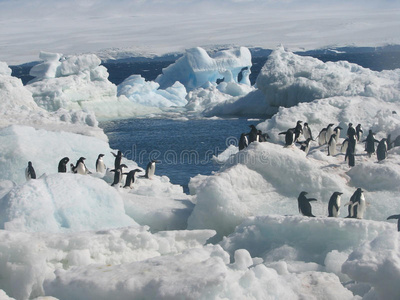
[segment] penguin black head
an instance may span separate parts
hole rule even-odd
[[[28,163],[28,166],[32,167],[30,166],[32,166],[32,162],[30,160]]]
[[[150,162],[155,163],[160,163],[162,161],[157,160],[153,160]]]
[[[309,125],[308,124],[306,121],[304,124],[305,127]]]
[[[121,164],[119,168],[122,168],[120,169],[124,168],[128,168],[128,166],[124,164]]]
[[[302,121],[300,120],[298,120],[297,123],[298,124],[302,123]]]
[[[62,160],[65,164],[69,162],[69,158],[68,157],[64,157]]]
[[[304,191],[302,191],[299,196],[300,198],[300,196],[304,196],[308,194],[308,192]]]
[[[334,130],[340,129],[340,130],[344,129],[339,126],[338,126],[334,128],[336,129]]]
[[[85,157],[81,157],[80,156],[79,161],[82,161],[86,159]]]
[[[98,158],[104,157],[104,154],[100,154],[99,153]]]
[[[348,127],[352,127],[353,125],[354,124],[350,123],[349,122]]]
[[[256,130],[256,127],[253,125],[249,125],[250,128],[254,130]]]
[[[343,194],[342,192],[335,192],[332,194],[339,196]]]
[[[327,125],[329,126],[327,127],[331,127],[335,124],[331,123]]]

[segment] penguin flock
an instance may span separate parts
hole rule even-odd
[[[126,175],[125,183],[123,187],[132,189],[135,181],[135,174],[143,171],[140,169],[135,169],[128,172],[123,171],[128,168],[126,164],[121,164],[121,162],[123,155],[121,151],[118,151],[117,154],[110,152],[115,157],[114,164],[114,169],[109,170],[109,171],[114,173],[114,179],[110,186],[117,186],[119,187],[123,180],[123,175]],[[76,164],[70,163],[70,171],[71,173],[83,175],[92,174],[92,172],[86,167],[85,163],[86,157],[81,157],[77,160]],[[157,160],[152,160],[147,164],[145,175],[139,177],[150,179],[154,178],[155,172],[156,164],[161,162]],[[103,160],[104,154],[99,154],[96,163],[96,172],[104,174],[108,170],[105,164]],[[31,161],[29,161],[27,166],[25,170],[25,176],[27,181],[32,179],[36,179],[36,173]],[[64,157],[59,161],[58,166],[58,173],[67,173],[67,165],[70,160],[68,157]]]
[[[367,203],[365,199],[364,192],[361,188],[357,188],[351,197],[348,203],[343,206],[348,206],[348,216],[345,218],[352,218],[361,219],[363,218]],[[304,216],[311,217],[315,217],[312,213],[312,207],[310,203],[312,201],[318,201],[314,198],[308,198],[305,196],[309,193],[302,191],[298,197],[298,204],[299,212]],[[339,213],[341,205],[341,200],[342,192],[334,192],[330,198],[328,204],[328,217],[339,217]],[[390,216],[393,218],[395,216]]]
[[[340,151],[345,154],[345,160],[351,168],[355,165],[356,143],[365,143],[364,149],[369,158],[376,153],[378,162],[385,160],[391,148],[400,146],[400,135],[392,142],[390,134],[380,140],[375,139],[373,131],[370,129],[366,138],[362,139],[364,132],[361,123],[354,127],[352,123],[349,123],[347,128],[346,137],[340,145]],[[304,151],[307,155],[310,149],[311,143],[314,139],[309,125],[306,121],[302,126],[303,121],[299,120],[294,127],[278,134],[285,136],[285,140],[284,147],[291,147],[296,144],[300,144],[300,150]],[[331,123],[320,131],[316,139],[320,148],[327,144],[327,156],[334,156],[338,154],[337,149],[341,132],[343,128],[339,126],[334,127],[335,124]],[[358,187],[349,200],[344,206],[348,206],[348,214],[346,218],[350,218],[363,219],[367,204],[365,200],[364,191]],[[255,141],[262,142],[267,141],[268,133],[263,133],[253,125],[250,125],[251,131],[248,133],[242,133],[239,141],[239,150],[246,148],[251,142]],[[318,200],[314,198],[306,198],[307,192],[303,190],[298,197],[298,208],[300,213],[305,216],[311,217],[315,217],[312,213],[312,207],[310,202]],[[342,192],[334,192],[329,200],[328,207],[328,217],[338,217],[341,204],[341,200]],[[400,214],[398,215],[391,215],[386,219],[398,219],[398,231],[400,231]],[[300,141],[301,137],[305,139]]]

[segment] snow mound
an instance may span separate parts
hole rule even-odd
[[[28,161],[31,161],[38,177],[44,173],[48,174],[57,173],[59,161],[64,157],[69,157],[71,163],[75,164],[80,157],[86,157],[85,164],[89,170],[95,171],[95,163],[98,156],[101,153],[105,154],[104,160],[106,165],[113,168],[114,164],[114,159],[111,153],[108,143],[102,140],[95,138],[67,132],[54,132],[41,129],[37,130],[31,127],[15,125],[0,130],[0,151],[3,155],[0,159],[0,167],[3,171],[0,174],[0,179],[7,180],[11,180],[17,183],[21,183],[25,182],[25,171]]]
[[[196,88],[201,87],[209,82],[216,83],[218,79],[223,80],[228,83],[231,82],[242,83],[250,85],[249,77],[251,64],[251,54],[248,48],[242,47],[236,49],[224,50],[214,53],[211,57],[203,48],[198,47],[186,50],[185,54],[174,63],[163,70],[163,74],[159,75],[156,80],[162,89],[172,86],[177,80],[185,86],[188,92]]]
[[[400,276],[400,251],[399,249],[400,237],[399,233],[393,230],[388,230],[383,232],[373,240],[365,243],[352,252],[342,267],[342,271],[355,280],[359,282],[364,282],[370,284],[374,289],[367,295],[373,299],[397,299],[400,294],[400,288],[399,284]]]
[[[261,264],[253,265],[252,259],[246,250],[238,250],[235,254],[235,261],[230,265],[229,255],[218,245],[208,245],[202,248],[189,249],[180,254],[153,258],[139,262],[116,266],[102,266],[94,265],[86,268],[80,267],[75,267],[68,270],[56,270],[56,280],[45,282],[45,289],[48,294],[69,299],[95,299],[114,296],[120,299],[132,299],[132,295],[138,298],[159,299],[284,299],[309,298],[312,294],[318,299],[323,295],[325,299],[354,299],[352,293],[343,287],[335,275],[316,272],[311,272],[300,274],[289,274],[281,275],[273,269]]]
[[[262,69],[257,79],[257,86],[263,93],[268,104],[272,106],[280,106],[289,107],[295,105],[300,102],[310,102],[316,99],[320,99],[337,96],[359,96],[379,98],[385,101],[392,102],[398,102],[400,99],[399,93],[400,73],[400,69],[389,71],[375,72],[355,64],[344,61],[323,63],[322,61],[311,57],[299,56],[286,50],[281,46],[272,52]]]
[[[30,181],[14,188],[0,200],[1,213],[0,224],[1,228],[12,231],[26,231],[30,232],[41,231],[51,232],[96,230],[138,225],[135,221],[126,215],[122,199],[116,190],[100,179],[82,175],[65,173],[61,174],[45,175],[38,179]]]
[[[209,230],[199,231],[174,231],[151,234],[146,227],[128,227],[130,228],[110,229],[96,232],[90,231],[59,234],[53,233],[36,233],[12,232],[0,230],[0,279],[0,284],[7,294],[17,299],[28,299],[49,294],[45,294],[44,283],[50,286],[55,278],[54,270],[68,270],[76,266],[102,265],[109,268],[116,265],[129,263],[163,255],[172,255],[180,253],[186,249],[200,247],[204,244],[207,239],[215,233]],[[81,293],[81,297],[87,298]]]
[[[180,106],[184,106],[187,104],[185,87],[179,82],[175,82],[172,86],[165,89],[159,89],[159,84],[153,81],[147,81],[139,75],[132,75],[124,80],[118,87],[118,96],[126,96],[131,102],[146,106],[161,107]]]

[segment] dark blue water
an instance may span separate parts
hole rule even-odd
[[[224,151],[229,144],[236,143],[242,132],[249,132],[249,125],[259,123],[259,121],[249,121],[245,119],[201,120],[178,121],[167,119],[130,119],[116,121],[104,122],[100,124],[109,138],[111,148],[122,150],[126,158],[136,161],[140,167],[145,168],[148,162],[153,159],[162,161],[156,167],[156,175],[165,175],[169,177],[172,183],[182,185],[185,192],[188,192],[188,183],[190,178],[199,174],[208,175],[217,170],[221,167],[212,160],[213,155],[217,155]]]

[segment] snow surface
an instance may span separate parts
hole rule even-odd
[[[223,0],[218,6],[211,0],[193,1],[159,0],[131,1],[124,0],[116,2],[108,0],[90,1],[81,1],[69,0],[55,3],[48,0],[17,1],[3,0],[0,4],[0,28],[5,28],[0,34],[2,44],[0,60],[13,65],[36,60],[40,50],[71,55],[81,53],[102,51],[104,57],[113,58],[183,52],[187,49],[200,46],[211,48],[217,46],[226,48],[227,45],[256,46],[271,49],[282,43],[292,50],[354,45],[359,46],[378,46],[390,44],[400,44],[400,40],[397,31],[400,26],[399,11],[399,2],[390,0],[317,1],[311,0]]]
[[[295,55],[279,46],[271,56],[254,87],[235,81],[241,60],[237,56],[218,65],[228,80],[219,84],[207,82],[189,92],[186,115],[181,108],[171,112],[182,118],[192,117],[193,112],[204,114],[244,114],[250,117],[275,112],[271,118],[258,124],[257,128],[271,135],[268,142],[254,142],[241,152],[232,144],[214,160],[223,166],[211,176],[198,175],[189,181],[190,195],[185,194],[181,186],[171,184],[168,177],[157,174],[151,179],[137,177],[132,189],[112,186],[114,158],[106,137],[98,125],[97,117],[106,112],[114,118],[120,118],[118,102],[121,97],[130,103],[125,112],[130,114],[135,102],[153,93],[170,100],[182,92],[185,84],[171,80],[172,88],[159,91],[155,82],[145,82],[138,76],[130,77],[120,88],[132,95],[139,90],[136,101],[117,94],[117,88],[108,81],[106,72],[95,55],[67,56],[42,52],[43,63],[31,71],[37,78],[26,87],[11,74],[7,64],[0,64],[0,107],[2,116],[0,130],[0,271],[0,298],[33,299],[47,296],[56,299],[379,299],[397,299],[400,294],[397,283],[400,279],[399,238],[397,220],[386,221],[388,216],[399,213],[400,148],[396,147],[388,151],[388,158],[378,163],[375,155],[368,157],[361,142],[356,145],[355,167],[350,168],[339,150],[349,123],[362,124],[365,133],[372,128],[377,139],[400,136],[399,70],[374,72],[346,62],[328,63]],[[327,145],[317,146],[314,141],[307,155],[296,146],[284,147],[282,132],[294,127],[298,119],[308,123],[315,136],[331,122],[342,127],[336,156],[327,156]],[[215,80],[217,58],[226,58],[239,50],[225,51],[208,58],[200,49],[198,59],[205,59],[205,73],[193,67],[189,73],[211,81]],[[364,219],[348,219],[346,203],[359,186],[363,189],[367,205]],[[82,156],[91,174],[56,173],[58,162],[66,155],[73,164]],[[304,217],[299,213],[297,198],[301,191],[308,191],[308,197],[318,199],[311,204],[315,218]],[[339,218],[328,218],[328,200],[335,190],[343,193]],[[104,174],[95,172],[95,161],[100,153],[105,154],[104,161],[108,169]],[[35,168],[38,178],[26,181],[23,174],[29,160]],[[131,170],[144,167],[124,158],[122,162]],[[178,62],[169,68],[173,79],[183,62]],[[88,106],[84,109],[75,102],[80,92],[88,98],[77,101]],[[160,105],[160,98],[153,105]]]

